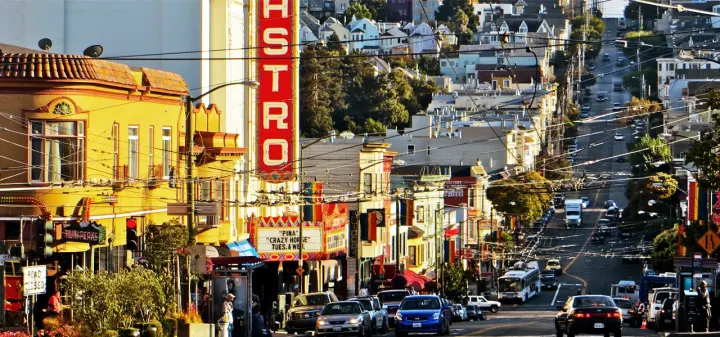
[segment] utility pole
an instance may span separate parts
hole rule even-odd
[[[395,246],[396,268],[396,275],[403,271],[401,270],[400,257],[400,244],[401,242],[400,237],[401,215],[400,213],[401,209],[400,205],[401,201],[399,194],[396,199],[396,229]]]
[[[188,95],[185,99],[185,147],[186,183],[186,197],[187,207],[186,224],[190,236],[193,236],[195,232],[194,228],[195,206],[194,172],[194,166],[195,164],[193,156],[194,134],[195,132],[193,120],[193,98]]]

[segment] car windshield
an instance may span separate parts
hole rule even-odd
[[[656,293],[655,302],[656,303],[662,303],[665,299],[669,298],[671,293],[669,292],[658,292],[660,293]]]
[[[359,303],[336,303],[334,304],[325,306],[322,312],[322,315],[338,315],[359,314],[362,312]]]
[[[580,212],[578,211],[568,211],[565,213],[569,216],[575,216],[580,215]]]
[[[405,291],[394,291],[390,292],[382,292],[378,293],[378,296],[382,303],[389,302],[398,302],[402,301],[405,297],[409,295],[409,292]]]
[[[547,264],[547,266],[551,267],[555,267],[560,266],[560,263],[557,261],[548,261]]]
[[[584,201],[589,201],[589,198],[587,197],[582,197],[581,200]]]
[[[438,300],[433,298],[423,298],[421,299],[408,299],[404,300],[400,306],[400,310],[427,310],[438,309],[440,308],[440,304]]]
[[[613,307],[613,301],[607,297],[594,296],[592,297],[576,297],[573,303],[573,307]]]
[[[293,307],[309,306],[324,305],[329,304],[329,297],[325,295],[300,295],[295,298],[293,303]]]
[[[614,301],[617,306],[622,309],[630,309],[632,308],[632,304],[630,300],[620,299],[615,299]]]
[[[363,309],[367,310],[371,310],[372,308],[372,304],[370,300],[368,299],[351,298],[349,301],[353,301],[358,302],[362,305]]]
[[[520,292],[521,290],[521,279],[519,278],[514,277],[510,277],[508,278],[503,278],[499,279],[499,287],[498,291],[501,292]]]

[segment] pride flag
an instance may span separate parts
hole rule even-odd
[[[685,231],[685,226],[681,223],[678,227],[678,240],[677,244],[678,248],[677,256],[682,257],[686,256],[686,248],[683,244],[683,240],[686,236]]]
[[[322,183],[316,182],[307,182],[303,184],[304,205],[303,208],[303,221],[323,221],[323,206],[322,202],[323,194],[323,188]]]

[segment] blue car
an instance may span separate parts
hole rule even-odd
[[[401,303],[395,317],[396,326],[395,335],[398,337],[404,337],[411,333],[435,333],[439,336],[449,334],[450,330],[450,322],[452,318],[443,307],[443,302],[439,296],[429,295],[416,295],[405,297]]]

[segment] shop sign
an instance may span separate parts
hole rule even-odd
[[[346,232],[343,230],[339,231],[336,231],[332,233],[328,233],[326,239],[326,248],[325,252],[328,253],[336,251],[342,251],[346,249],[347,245],[347,239]]]
[[[257,38],[259,45],[257,62],[258,66],[258,132],[257,136],[258,168],[262,179],[275,182],[294,179],[294,164],[295,160],[294,141],[297,118],[297,79],[299,71],[297,55],[299,51],[296,39],[297,25],[296,0],[266,0],[257,2],[258,23]]]
[[[82,222],[78,225],[72,225],[62,228],[62,239],[66,241],[79,242],[83,242],[93,244],[99,244],[105,242],[105,228],[95,222]]]
[[[298,251],[300,247],[300,240],[298,228],[258,228],[256,238],[258,253],[264,254],[273,253],[294,253]],[[318,227],[303,228],[303,252],[309,254],[322,252],[322,238],[323,236],[322,229]]]
[[[360,236],[359,229],[359,220],[358,216],[357,211],[354,210],[350,212],[349,231],[350,235],[349,250],[349,257],[354,258],[358,258],[358,250],[359,234]]]

